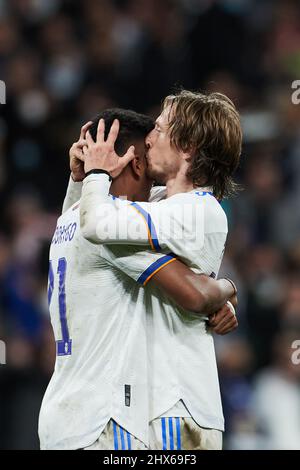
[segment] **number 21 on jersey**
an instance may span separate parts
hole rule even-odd
[[[69,336],[69,332],[67,323],[66,310],[66,302],[65,283],[67,266],[67,262],[65,258],[60,258],[58,261],[57,273],[59,277],[58,278],[58,295],[59,315],[61,327],[62,339],[56,341],[57,348],[56,348],[58,357],[59,356],[71,355],[72,351],[72,341]],[[50,260],[49,269],[48,298],[49,307],[51,302],[54,289],[54,275],[53,264]]]

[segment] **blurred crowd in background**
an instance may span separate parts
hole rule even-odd
[[[80,126],[104,108],[114,106],[125,107],[158,116],[161,100],[177,86],[204,91],[220,91],[232,98],[241,113],[244,133],[243,156],[236,180],[245,188],[234,198],[223,202],[229,221],[230,232],[222,272],[236,280],[239,292],[239,328],[236,333],[216,338],[216,344],[226,425],[225,449],[300,449],[300,366],[292,363],[292,342],[300,338],[300,106],[292,103],[292,82],[300,78],[300,1],[245,0],[0,0],[0,79],[7,83],[6,105],[0,105],[0,185],[1,203],[0,228],[0,339],[6,343],[6,365],[0,365],[0,449],[38,449],[37,421],[41,399],[52,373],[55,353],[46,297],[49,244],[63,200],[69,176],[68,149],[78,137]]]

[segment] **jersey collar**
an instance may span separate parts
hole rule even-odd
[[[211,187],[198,187],[189,192],[192,193],[200,193],[198,192],[208,193],[212,195],[213,195],[213,188]]]

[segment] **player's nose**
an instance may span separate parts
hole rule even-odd
[[[152,147],[153,143],[153,129],[146,137],[145,141],[147,149],[150,149]]]

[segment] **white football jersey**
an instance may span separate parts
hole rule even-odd
[[[126,430],[147,444],[149,415],[147,358],[144,289],[123,273],[116,269],[109,261],[112,256],[108,253],[105,260],[102,255],[107,249],[89,242],[82,237],[79,224],[79,207],[77,203],[58,219],[56,230],[51,244],[48,295],[52,325],[56,342],[57,354],[55,369],[42,403],[39,420],[39,436],[42,449],[75,449],[87,447],[97,440],[110,418],[114,419]],[[159,262],[161,266],[173,259],[162,254],[147,252],[139,253],[134,263],[135,274],[140,269],[140,275],[155,262]],[[131,253],[134,261],[136,248],[122,246],[117,255],[121,257],[125,250],[128,258]],[[124,449],[130,440],[124,435]]]
[[[149,414],[150,420],[157,418],[177,403],[181,399],[196,422],[201,426],[223,430],[224,426],[213,338],[201,316],[181,310],[159,290],[147,284],[153,275],[160,267],[160,260],[156,261],[141,274],[139,262],[134,269],[138,258],[138,253],[133,257],[119,257],[120,244],[132,244],[151,247],[154,252],[166,253],[171,252],[171,256],[177,256],[196,272],[216,277],[220,267],[227,235],[227,218],[218,201],[214,198],[209,190],[200,189],[185,193],[180,193],[159,202],[139,203],[111,199],[108,195],[110,185],[106,175],[92,175],[84,180],[81,202],[81,221],[84,235],[95,243],[105,244],[112,255],[111,262],[142,285],[146,286],[144,303],[147,311],[147,341],[149,380]],[[151,197],[163,192],[160,188],[155,188]]]

